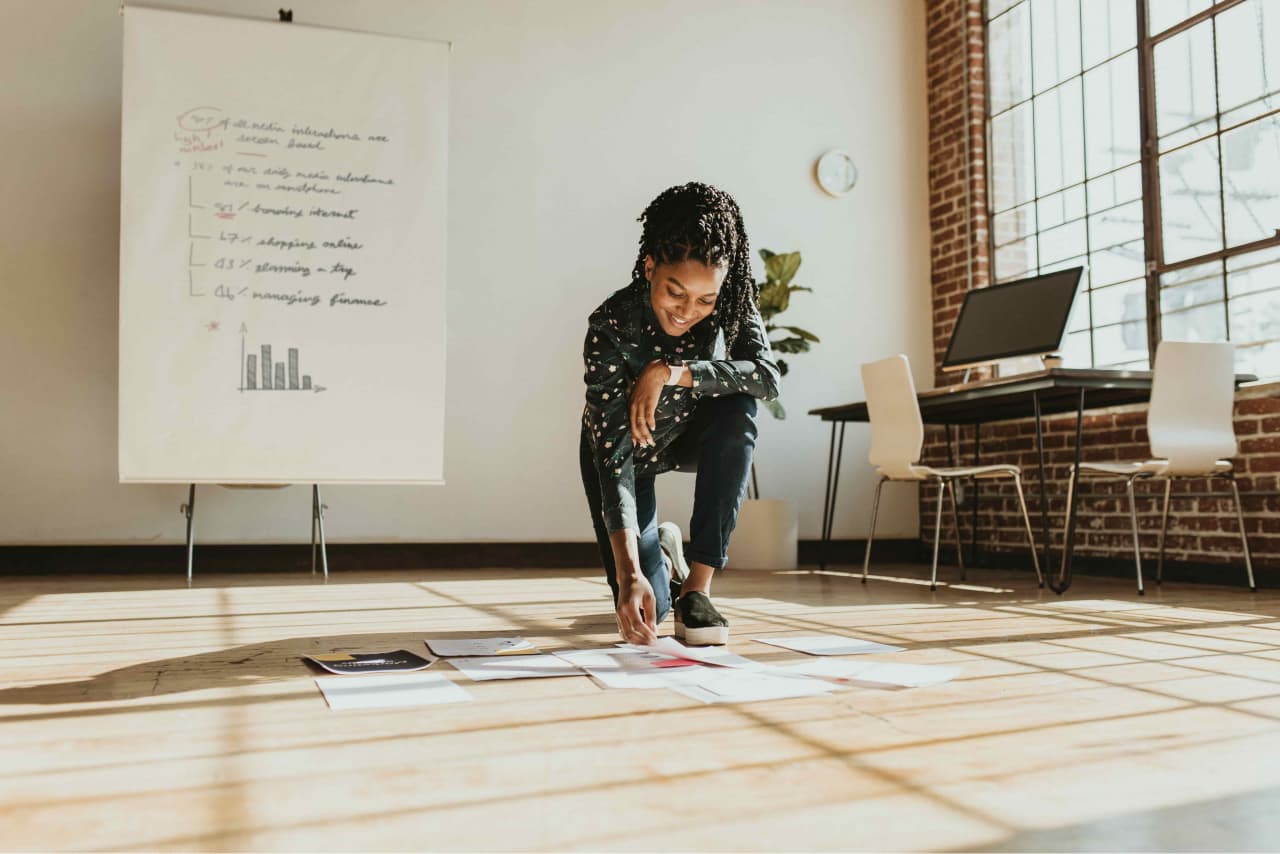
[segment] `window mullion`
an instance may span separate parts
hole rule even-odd
[[[1040,274],[1041,254],[1041,227],[1039,214],[1038,157],[1037,94],[1036,90],[1035,37],[1035,18],[1033,4],[1028,0],[1027,7],[1028,35],[1027,44],[1030,67],[1030,84],[1031,96],[1029,102],[1030,120],[1032,185],[1035,215],[1034,243],[1036,251],[1035,273]]]
[[[1092,263],[1092,249],[1090,229],[1091,206],[1089,195],[1089,179],[1090,173],[1087,113],[1085,75],[1084,38],[1085,28],[1083,2],[1078,2],[1077,7],[1078,28],[1080,35],[1078,45],[1080,60],[1080,83],[1079,87],[1082,131],[1081,135],[1082,151],[1082,190],[1084,197],[1085,255],[1089,269],[1086,293],[1089,317],[1089,329],[1090,365],[1096,367],[1097,363],[1094,329]]]
[[[1228,246],[1225,212],[1225,194],[1226,188],[1222,142],[1222,118],[1220,88],[1220,75],[1217,45],[1217,19],[1216,15],[1210,19],[1211,44],[1213,53],[1215,117],[1217,160],[1219,183],[1219,210],[1223,249]],[[1230,311],[1228,296],[1228,281],[1225,256],[1221,261],[1224,328],[1227,342],[1231,340]]]
[[[1154,365],[1154,355],[1162,336],[1160,308],[1159,275],[1157,271],[1164,259],[1160,203],[1154,71],[1154,46],[1148,35],[1148,0],[1134,0],[1137,19],[1137,46],[1141,173],[1142,177],[1142,194],[1147,322],[1148,358]]]

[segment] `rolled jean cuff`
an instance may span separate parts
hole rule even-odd
[[[701,563],[709,566],[716,570],[723,569],[727,562],[727,555],[714,556],[708,553],[700,552],[692,548],[685,548],[684,554],[687,561]]]

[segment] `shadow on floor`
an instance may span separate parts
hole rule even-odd
[[[1137,812],[1121,816],[1049,829],[1024,831],[995,844],[981,846],[986,851],[1274,851],[1280,836],[1280,789],[1272,788],[1219,799]],[[1070,812],[1070,804],[1064,804],[1064,811]]]
[[[217,651],[144,662],[104,672],[87,679],[0,689],[0,705],[53,705],[132,700],[195,691],[281,682],[308,675],[309,669],[302,656],[338,652],[382,652],[402,648],[424,656],[429,654],[422,632],[408,633],[383,633],[291,638],[233,647]],[[561,633],[549,633],[541,626],[533,633],[539,638],[552,637],[571,643],[582,641],[582,631],[570,627]],[[430,632],[430,638],[475,638],[476,631]],[[526,634],[517,625],[505,634]]]

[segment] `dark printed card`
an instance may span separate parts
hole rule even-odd
[[[332,673],[343,675],[370,673],[405,672],[425,669],[433,663],[434,659],[426,659],[406,650],[395,650],[390,652],[372,653],[339,653],[304,656],[304,660],[310,662]]]

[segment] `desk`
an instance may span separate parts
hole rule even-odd
[[[1152,391],[1152,372],[1058,368],[940,388],[918,394],[922,420],[927,424],[939,424],[948,426],[948,450],[950,454],[950,425],[973,425],[975,429],[975,456],[980,455],[980,426],[987,422],[1035,417],[1044,574],[1054,592],[1063,593],[1070,585],[1077,495],[1073,495],[1069,506],[1061,567],[1056,584],[1050,575],[1051,557],[1042,416],[1076,411],[1074,468],[1080,470],[1082,416],[1085,410],[1148,402]],[[811,410],[810,414],[832,423],[822,534],[822,568],[826,565],[827,546],[831,537],[846,423],[870,421],[865,401]],[[1257,380],[1253,375],[1236,375],[1236,384]]]

